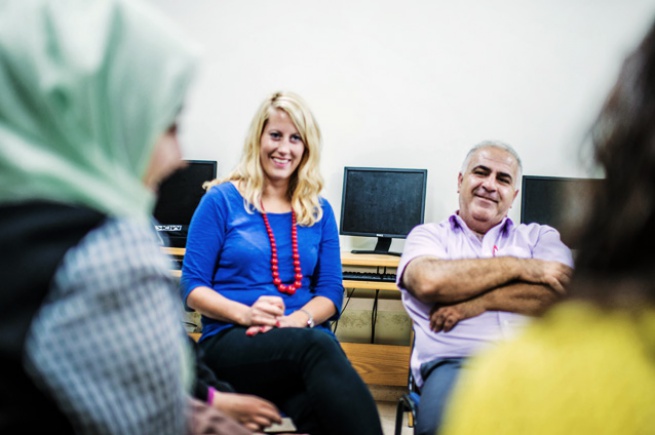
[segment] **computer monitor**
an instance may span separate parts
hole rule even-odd
[[[572,249],[576,249],[573,233],[580,221],[586,208],[589,197],[588,189],[603,179],[591,178],[578,178],[547,176],[524,175],[522,181],[521,196],[521,223],[537,223],[551,226],[559,231],[563,242]]]
[[[373,250],[353,250],[352,253],[370,253],[400,255],[389,251],[392,238],[405,238],[413,227],[424,222],[427,175],[427,169],[378,168],[366,167],[345,167],[344,172],[340,227],[340,235],[376,237],[378,242]]]
[[[202,183],[215,179],[217,172],[217,162],[210,160],[186,160],[187,165],[174,173],[162,182],[159,188],[159,192],[153,215],[157,222],[155,228],[167,246],[176,247],[185,247],[190,222],[196,208],[205,192],[202,187]]]

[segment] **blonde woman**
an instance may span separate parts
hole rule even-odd
[[[339,241],[335,217],[331,206],[320,194],[323,184],[319,169],[321,134],[313,115],[299,96],[288,92],[277,92],[265,99],[254,117],[247,136],[241,161],[235,170],[224,180],[212,182],[198,208],[190,226],[182,278],[185,303],[202,314],[203,332],[200,342],[205,361],[219,377],[231,383],[237,391],[261,396],[271,401],[292,418],[298,430],[314,434],[382,434],[375,404],[367,388],[347,360],[329,326],[329,321],[338,317],[343,295]]]

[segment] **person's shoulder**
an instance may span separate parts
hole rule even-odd
[[[76,247],[68,252],[63,265],[69,276],[81,278],[85,276],[84,281],[103,282],[115,282],[117,277],[133,273],[138,270],[149,270],[154,273],[167,274],[170,267],[169,260],[163,253],[156,234],[153,228],[140,220],[128,218],[109,218],[101,225],[87,234]]]
[[[330,202],[324,197],[319,195],[318,200],[318,205],[321,209],[322,210],[324,215],[334,216],[335,215],[334,210]]]
[[[145,224],[139,220],[128,218],[112,218],[107,220],[105,224],[99,228],[95,234],[91,233],[92,237],[91,242],[101,246],[105,246],[113,251],[117,251],[120,255],[129,256],[131,262],[143,260],[150,258],[158,261],[166,258],[162,253],[158,238],[152,226]],[[166,267],[168,263],[163,263]]]
[[[243,197],[235,185],[230,181],[225,181],[225,182],[211,186],[204,195],[204,199],[212,202],[213,203],[227,203],[229,204],[236,203],[243,204]]]
[[[559,234],[559,231],[555,228],[549,225],[534,222],[532,223],[521,223],[517,225],[514,225],[514,231],[522,232],[529,234],[537,234],[552,233]]]
[[[500,344],[486,355],[484,359],[490,362],[495,361],[499,367],[506,364],[511,360],[522,364],[533,363],[543,365],[542,369],[545,370],[564,361],[569,361],[574,353],[577,359],[585,359],[589,356],[606,352],[613,353],[623,349],[620,353],[625,356],[630,345],[630,336],[636,335],[632,329],[638,326],[633,314],[619,310],[604,310],[588,302],[570,301],[555,306],[542,317],[531,324],[520,337]],[[646,314],[652,316],[655,312],[651,311]]]
[[[644,310],[637,315],[633,311],[614,309],[601,309],[588,302],[570,301],[556,306],[543,317],[532,324],[516,339],[502,343],[481,356],[480,360],[473,363],[483,371],[510,376],[516,380],[520,378],[527,383],[543,383],[543,379],[549,379],[562,386],[576,383],[592,389],[603,383],[608,390],[619,387],[621,383],[638,388],[652,370],[652,362],[643,354],[644,342],[653,340],[654,330],[649,337],[645,337],[641,319],[654,316],[653,310]],[[619,381],[615,373],[625,373]],[[550,388],[542,384],[543,390]],[[598,366],[597,361],[604,361]]]
[[[414,226],[411,230],[409,234],[414,236],[419,235],[431,234],[432,235],[441,234],[452,230],[452,226],[449,220],[445,219],[446,220],[432,222],[428,222]]]
[[[237,187],[230,181],[225,181],[218,184],[213,185],[207,190],[206,195],[215,196],[231,196],[239,193]]]
[[[319,196],[318,198],[319,206],[324,210],[333,210],[333,208],[331,204],[328,199],[322,196]]]
[[[548,225],[536,223],[521,223],[521,224],[513,226],[511,231],[519,239],[527,241],[530,245],[535,246],[542,244],[546,244],[548,246],[560,246],[569,248],[563,243],[561,233],[555,228]]]
[[[595,433],[592,429],[597,429],[597,415],[615,415],[625,417],[625,422],[648,421],[655,395],[655,379],[652,375],[652,359],[644,353],[643,335],[635,332],[635,328],[643,329],[643,324],[634,320],[630,313],[622,313],[617,310],[604,310],[581,301],[570,301],[556,306],[543,317],[535,321],[516,339],[502,342],[477,354],[468,360],[467,375],[463,376],[452,400],[448,434],[475,433],[487,427],[505,423],[505,433],[525,433],[527,426],[534,433],[564,433],[572,427],[579,427],[583,433]],[[606,433],[636,433],[640,431],[626,430],[624,425]],[[589,394],[598,391],[621,391],[620,398],[610,394]],[[483,410],[474,419],[470,419],[470,408]],[[540,412],[534,413],[535,406],[540,407]]]

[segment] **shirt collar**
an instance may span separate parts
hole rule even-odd
[[[497,225],[489,229],[485,235],[485,237],[490,234],[496,234],[506,236],[514,225],[513,221],[509,217],[505,216]],[[449,217],[450,226],[454,230],[459,229],[466,232],[473,234],[473,232],[466,224],[460,216],[458,210]]]

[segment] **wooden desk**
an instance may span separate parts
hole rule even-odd
[[[353,343],[341,342],[341,345],[350,361],[365,383],[369,384],[407,387],[410,355],[411,350],[410,346],[388,345],[365,343]],[[391,255],[369,254],[354,254],[350,252],[342,251],[341,257],[342,267],[372,268],[376,270],[380,268],[395,269],[388,272],[394,272],[399,263],[400,257]],[[345,288],[399,291],[395,283],[364,281],[344,280],[343,284]]]
[[[185,253],[185,248],[166,247],[162,247],[162,250],[167,254],[171,255],[175,257],[184,257]]]
[[[343,266],[358,266],[381,267],[395,268],[398,266],[400,257],[391,255],[369,254],[354,254],[349,251],[341,251],[341,261]],[[184,257],[185,253],[185,248],[167,247],[162,247],[162,250],[167,254],[177,257]]]
[[[384,345],[380,344],[341,342],[341,346],[355,369],[365,382],[369,384],[407,387],[411,346]],[[350,252],[342,251],[341,255],[342,267],[388,268],[393,270],[399,265],[399,256],[372,254],[354,254]],[[346,288],[398,291],[395,283],[389,283],[365,281],[344,280],[342,285]],[[179,258],[183,257],[185,252],[184,248],[163,248],[166,253]],[[172,275],[181,276],[180,270],[174,270]]]
[[[184,257],[185,253],[185,248],[166,247],[162,247],[163,252],[175,258],[176,259],[181,259]],[[171,270],[171,275],[175,277],[180,278],[181,276],[181,270]]]
[[[342,266],[377,267],[381,267],[396,268],[399,261],[399,257],[386,255],[372,254],[354,254],[344,251],[341,255]],[[343,280],[343,287],[350,288],[397,291],[396,283],[363,281],[347,280]],[[185,253],[185,248],[162,247],[163,251],[169,255],[178,258],[183,258]],[[172,276],[181,277],[181,271],[179,270],[171,270]]]
[[[341,346],[346,354],[350,362],[366,384],[407,387],[408,383],[409,366],[411,347],[406,346],[360,343],[354,343],[340,342]]]
[[[399,263],[400,257],[392,255],[370,254],[355,254],[349,251],[341,251],[341,261],[343,266],[360,266],[379,267],[396,268]]]
[[[395,269],[398,265],[400,257],[396,256],[375,254],[354,254],[349,251],[341,251],[341,261],[343,267],[353,266],[358,267],[372,267],[376,268],[383,267]],[[366,281],[344,280],[343,287],[348,288],[379,290],[398,291],[397,287],[395,283]]]

